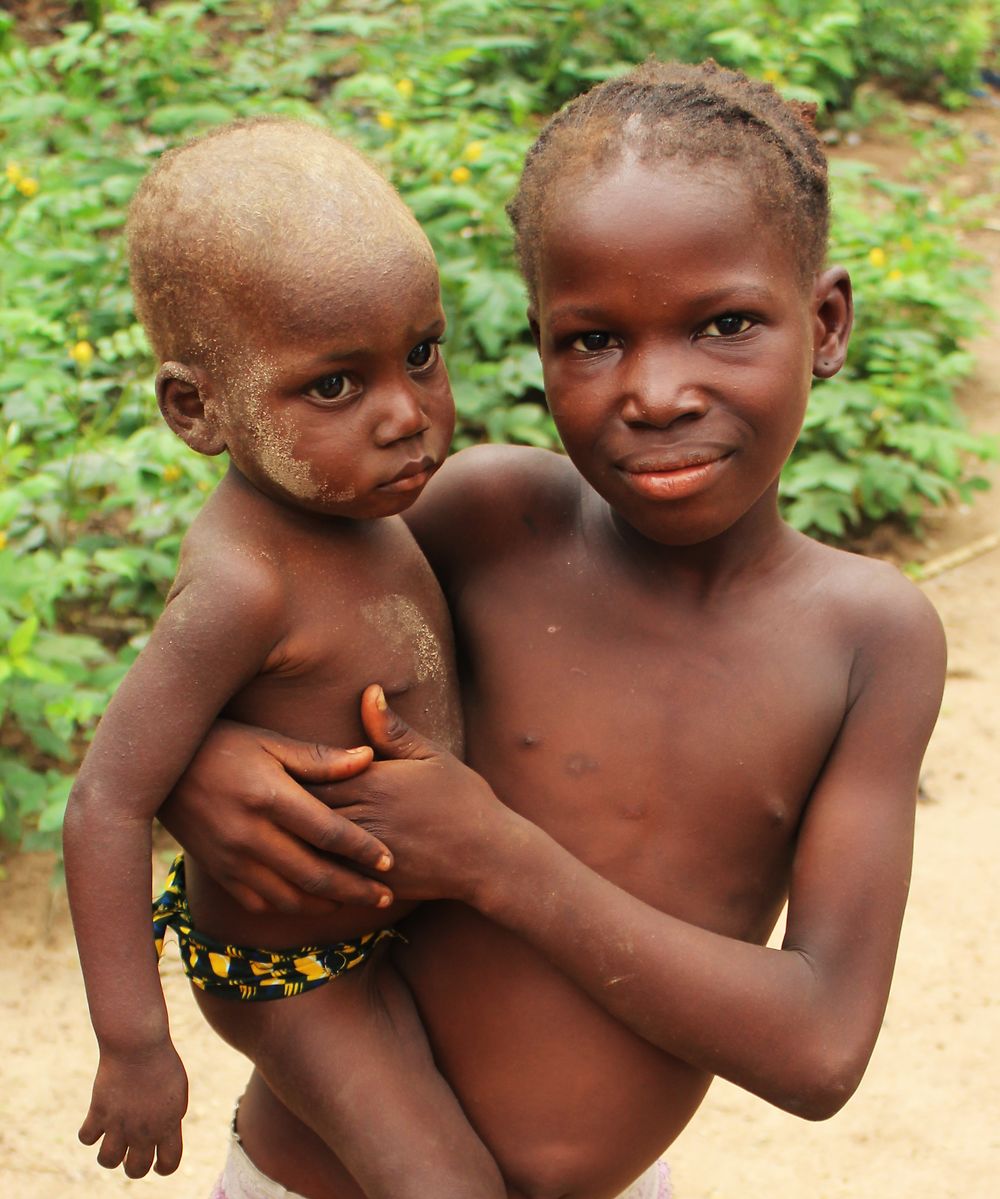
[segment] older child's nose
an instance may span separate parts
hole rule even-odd
[[[397,441],[414,437],[426,431],[430,426],[430,419],[423,404],[420,391],[409,379],[387,389],[382,399],[374,434],[375,443],[380,446],[389,445]]]
[[[703,415],[709,408],[709,399],[705,387],[696,379],[683,353],[636,352],[633,356],[624,382],[622,416],[628,424],[645,424],[664,429],[680,418]]]

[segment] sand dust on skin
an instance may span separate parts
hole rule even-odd
[[[1000,834],[998,719],[1000,696],[1000,551],[994,549],[923,584],[948,629],[951,662],[943,709],[923,771],[926,800],[919,807],[913,881],[896,974],[882,1034],[861,1088],[839,1116],[809,1125],[722,1081],[715,1082],[701,1110],[671,1150],[678,1199],[896,1199],[924,1195],[942,1199],[992,1199],[1000,1166],[1000,1075],[994,1053],[1000,1042],[1000,958],[994,915],[1000,908],[1000,876],[994,860]],[[246,1062],[212,1035],[198,1015],[172,948],[160,968],[170,1008],[172,1033],[189,1073],[192,1099],[184,1126],[185,1156],[177,1175],[132,1182],[97,1167],[94,1151],[78,1145],[75,1134],[88,1105],[96,1057],[64,894],[50,892],[51,856],[10,855],[0,892],[0,1195],[4,1199],[101,1199],[122,1194],[205,1199],[223,1160],[231,1105],[249,1073]],[[995,489],[971,507],[934,519],[925,545],[894,539],[883,548],[898,557],[929,560],[1000,530],[1000,465],[987,468]],[[986,337],[975,346],[980,368],[964,394],[972,427],[1000,435],[1000,343]],[[1000,300],[1000,232],[983,231],[976,245],[995,265],[995,299]],[[1000,110],[972,112],[973,125],[990,131],[994,163],[1000,158]],[[159,850],[154,865],[162,879],[170,850]],[[890,151],[875,147],[882,168]]]

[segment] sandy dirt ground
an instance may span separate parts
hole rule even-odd
[[[715,1083],[703,1108],[671,1150],[678,1199],[733,1199],[748,1194],[776,1199],[887,1199],[931,1195],[939,1199],[986,1199],[996,1194],[1000,1169],[1000,1071],[994,1057],[1000,1042],[1000,953],[994,923],[1000,900],[996,855],[1000,834],[998,714],[1000,710],[1000,549],[993,548],[922,583],[948,628],[951,662],[942,715],[927,757],[918,817],[913,883],[894,985],[880,1041],[860,1090],[840,1115],[822,1124],[804,1123],[723,1082]],[[162,969],[175,1039],[192,1080],[184,1160],[177,1175],[135,1183],[101,1170],[74,1136],[87,1104],[96,1059],[64,896],[48,888],[51,858],[11,855],[0,892],[0,1199],[99,1199],[124,1194],[204,1199],[223,1159],[229,1112],[248,1072],[245,1063],[202,1026],[173,953]],[[995,489],[969,509],[957,509],[935,519],[923,545],[895,538],[881,548],[907,560],[932,561],[1000,532],[1000,466],[987,469]],[[1000,348],[993,328],[975,346],[980,368],[964,395],[972,426],[1000,435]],[[1000,231],[1000,225],[975,235],[977,246],[996,267],[994,299],[1000,298]],[[995,108],[972,118],[993,140],[981,152],[998,162],[1000,114]],[[876,163],[886,155],[876,146],[863,149]]]

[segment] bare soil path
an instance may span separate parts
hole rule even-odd
[[[750,1194],[775,1199],[887,1199],[931,1195],[938,1199],[993,1199],[1000,1170],[1000,1073],[994,1057],[1000,1042],[1000,949],[994,915],[1000,908],[1000,875],[995,860],[1000,840],[1000,740],[1000,549],[979,555],[923,584],[949,631],[951,662],[943,712],[928,755],[918,819],[914,877],[895,981],[881,1038],[861,1090],[838,1117],[819,1125],[806,1124],[721,1081],[714,1085],[704,1107],[671,1151],[679,1199],[731,1199]],[[123,1194],[204,1199],[222,1161],[230,1108],[247,1075],[246,1064],[202,1025],[173,953],[162,969],[176,1041],[191,1077],[191,1108],[185,1124],[186,1151],[177,1175],[134,1183],[99,1169],[74,1136],[87,1104],[96,1059],[64,896],[48,889],[51,859],[25,855],[6,860],[8,876],[0,885],[0,1199],[104,1199]],[[1000,466],[987,470],[995,487],[970,510],[955,510],[935,520],[926,544],[892,541],[896,556],[926,561],[1000,531]],[[973,427],[1000,435],[1000,344],[990,328],[976,346],[979,372],[966,391],[966,407]],[[1000,110],[983,107],[969,121],[985,133],[986,168],[1000,163]],[[994,264],[994,300],[1000,301],[1000,230],[979,233],[976,245]],[[898,163],[898,153],[876,145],[855,150],[886,168]]]

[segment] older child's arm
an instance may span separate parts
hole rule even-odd
[[[397,718],[380,717],[366,692],[366,723],[377,750],[408,761],[376,763],[366,777],[337,787],[360,798],[340,811],[359,819],[392,847],[398,866],[390,880],[400,896],[449,896],[463,900],[531,943],[615,1017],[659,1047],[698,1067],[720,1074],[788,1110],[813,1119],[830,1116],[847,1100],[863,1074],[884,1013],[908,885],[918,768],[938,710],[944,671],[944,641],[936,615],[915,589],[900,585],[892,595],[891,616],[874,629],[855,666],[850,707],[808,806],[795,854],[786,937],[780,950],[748,944],[692,926],[652,908],[594,873],[537,828],[498,803],[483,780],[452,759],[433,750]]]
[[[66,879],[92,1019],[100,1048],[100,1063],[91,1106],[79,1135],[87,1144],[105,1136],[97,1160],[112,1169],[124,1159],[126,1173],[137,1178],[149,1170],[155,1151],[160,1174],[174,1170],[180,1158],[180,1120],[186,1107],[186,1078],[170,1042],[151,931],[151,820],[224,703],[260,669],[277,638],[279,609],[270,587],[229,578],[224,571],[182,588],[170,603],[106,712],[72,790],[64,827]]]

